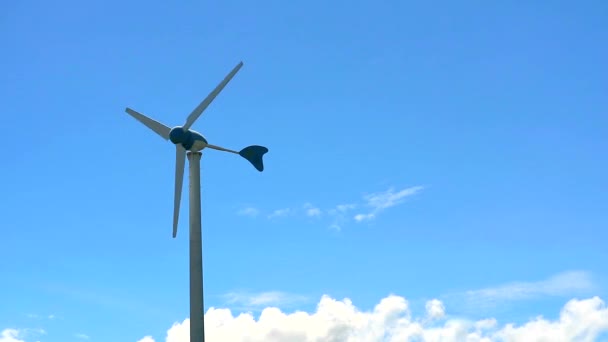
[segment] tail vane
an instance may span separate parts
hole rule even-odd
[[[248,160],[257,170],[261,172],[264,170],[263,161],[263,155],[269,151],[266,147],[255,145],[252,146],[249,146],[243,149],[239,153],[239,155]]]

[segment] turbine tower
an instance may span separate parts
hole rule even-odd
[[[189,194],[189,216],[190,220],[189,243],[190,289],[190,342],[204,342],[204,313],[203,290],[202,256],[200,188],[200,160],[202,155],[201,150],[206,148],[238,154],[249,161],[259,172],[263,171],[263,155],[269,151],[266,147],[254,145],[246,147],[239,152],[208,143],[204,136],[190,128],[203,112],[241,68],[244,63],[240,62],[192,112],[187,118],[184,125],[170,128],[130,108],[126,108],[126,112],[155,132],[165,140],[169,140],[176,146],[175,190],[173,224],[173,237],[176,237],[186,155],[189,161],[189,177],[190,181]]]

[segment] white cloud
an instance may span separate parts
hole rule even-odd
[[[268,216],[269,218],[282,217],[289,215],[292,211],[290,208],[284,208],[282,209],[278,209],[274,211]]]
[[[74,337],[79,338],[77,339],[88,340],[91,338],[87,335],[82,333],[78,333],[74,334]]]
[[[466,292],[467,300],[474,302],[475,306],[484,305],[494,305],[504,301],[510,301],[542,296],[570,296],[587,292],[595,289],[595,285],[590,273],[583,271],[569,271],[557,274],[545,280],[532,282],[514,282],[503,285],[476,290]]]
[[[259,210],[255,208],[251,207],[246,207],[248,208],[241,209],[237,214],[242,216],[246,216],[255,217],[259,214]]]
[[[0,342],[25,342],[24,340],[20,339],[20,331],[16,329],[4,329],[4,330],[0,332]]]
[[[405,298],[393,294],[381,300],[371,311],[363,311],[354,306],[350,299],[336,300],[326,296],[322,297],[314,313],[300,312],[286,313],[275,307],[268,307],[263,310],[257,319],[250,313],[233,314],[229,309],[210,308],[205,315],[206,324],[205,331],[207,339],[216,341],[235,342],[311,342],[316,341],[339,342],[373,342],[380,341],[393,342],[422,341],[461,342],[525,342],[529,341],[576,342],[592,342],[601,334],[608,332],[608,310],[599,296],[583,300],[573,299],[566,303],[557,319],[553,321],[538,317],[520,326],[509,324],[501,326],[492,318],[476,321],[445,317],[445,308],[439,300],[432,300],[427,303],[427,316],[436,316],[435,320],[414,317]],[[189,338],[189,319],[176,323],[167,331],[166,342],[187,342]],[[152,338],[148,338],[138,342],[153,342]]]
[[[415,187],[406,188],[399,191],[395,192],[394,188],[390,188],[386,191],[372,194],[364,196],[367,206],[371,208],[371,211],[367,213],[360,213],[354,216],[354,219],[358,222],[374,219],[377,215],[379,213],[384,210],[402,203],[405,198],[413,195],[421,191],[424,187],[420,186],[413,186]]]
[[[608,310],[602,300],[598,297],[594,297],[586,300],[578,300],[574,299],[568,302],[561,311],[559,320],[551,321],[539,317],[519,327],[512,324],[508,324],[502,329],[495,333],[496,338],[508,341],[522,341],[526,340],[559,342],[564,341],[595,341],[597,336],[608,331]]]
[[[136,342],[155,342],[153,338],[151,337],[153,336],[146,336]],[[189,340],[189,335],[188,338]],[[183,340],[186,341],[188,340]]]

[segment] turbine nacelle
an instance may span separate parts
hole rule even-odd
[[[169,133],[169,140],[173,143],[177,145],[181,145],[185,150],[190,151],[197,152],[208,146],[208,142],[204,136],[196,131],[184,129],[182,126],[178,126],[171,129]]]

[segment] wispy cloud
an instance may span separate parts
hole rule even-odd
[[[394,188],[390,188],[386,191],[367,195],[364,197],[367,206],[372,209],[366,213],[359,213],[354,216],[354,219],[358,222],[374,219],[380,212],[384,210],[402,203],[405,198],[414,195],[422,190],[423,186],[415,186],[400,190],[396,193]]]
[[[328,209],[324,209],[314,205],[309,202],[305,202],[302,206],[294,206],[277,209],[265,215],[268,219],[272,219],[286,217],[306,217],[319,219],[323,217],[329,221],[329,228],[340,231],[346,223],[353,220],[359,222],[373,219],[382,211],[402,203],[406,197],[414,195],[422,190],[423,186],[415,186],[397,191],[393,188],[389,188],[388,190],[363,196],[362,203],[342,203]],[[248,207],[240,210],[238,214],[244,216],[255,217],[263,213],[259,210],[252,207]],[[352,212],[358,208],[361,208],[359,213]],[[368,208],[366,212],[363,207]]]
[[[29,318],[36,319],[47,319],[52,320],[56,318],[57,317],[53,314],[45,315],[33,314],[32,313],[25,315]]]
[[[523,282],[513,282],[501,285],[466,292],[467,299],[476,305],[489,306],[497,305],[502,302],[529,299],[539,297],[552,296],[556,297],[563,296],[569,296],[581,294],[594,290],[596,286],[590,273],[585,271],[569,271],[560,273],[541,281]]]
[[[366,220],[370,220],[376,217],[376,213],[371,212],[373,213],[361,214],[356,214],[354,217],[354,219],[358,222],[364,221]]]
[[[258,216],[259,212],[259,210],[253,207],[247,207],[240,210],[239,210],[237,214],[243,216],[255,217]]]
[[[336,210],[339,212],[345,213],[346,212],[349,210],[355,209],[356,208],[356,204],[339,204],[341,205],[337,205],[335,209]]]
[[[319,217],[324,213],[321,209],[315,206],[308,202],[306,202],[300,207],[285,207],[271,211],[271,212],[265,216],[270,219],[298,215],[304,215],[308,217]],[[244,216],[255,217],[261,214],[260,210],[252,207],[248,207],[242,209],[237,212],[238,215]]]
[[[91,338],[87,335],[82,333],[75,333],[74,336],[75,337],[79,339],[85,340],[89,340]]]
[[[328,213],[332,218],[332,222],[329,227],[334,230],[340,231],[342,227],[347,221],[347,212],[351,211],[357,207],[356,204],[352,204],[340,204],[335,207],[329,210]]]
[[[309,203],[305,203],[303,207],[307,216],[310,217],[319,217],[323,214],[322,213],[321,209],[318,208]]]
[[[307,215],[311,217],[317,217],[321,216],[321,210],[318,208],[311,208],[307,209]]]
[[[288,307],[289,306],[306,301],[307,297],[304,296],[277,291],[270,291],[268,292],[255,293],[243,292],[232,292],[228,293],[223,296],[228,305],[235,305],[240,308],[248,310],[264,306]]]
[[[284,209],[280,209],[274,210],[269,216],[268,214],[268,218],[284,217],[287,216],[292,213],[292,209],[290,208],[282,208]]]

